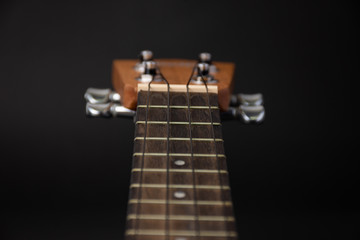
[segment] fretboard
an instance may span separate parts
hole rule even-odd
[[[220,117],[216,93],[208,92],[195,92],[139,91],[137,113],[135,122],[136,126],[134,145],[133,164],[128,207],[126,240],[192,240],[205,239],[214,240],[237,239],[230,192],[221,128]]]

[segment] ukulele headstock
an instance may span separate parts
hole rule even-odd
[[[241,119],[246,123],[251,122],[258,123],[263,121],[264,117],[264,110],[262,96],[261,94],[240,94],[232,95],[234,85],[233,76],[234,76],[235,64],[230,62],[225,62],[213,61],[210,53],[200,53],[197,60],[181,59],[154,59],[152,51],[145,50],[140,53],[139,59],[114,60],[112,66],[112,80],[114,91],[107,89],[99,89],[89,88],[85,94],[85,98],[88,102],[86,108],[87,115],[91,117],[130,116],[135,115],[135,110],[137,105],[138,85],[152,81],[152,84],[164,84],[163,80],[165,77],[169,84],[174,85],[185,85],[190,81],[189,85],[204,85],[204,80],[207,86],[217,86],[219,107],[222,112],[223,119]]]
[[[190,84],[195,85],[199,85],[203,84],[198,72],[201,70],[209,87],[214,85],[218,87],[219,105],[222,111],[228,110],[234,85],[233,78],[235,68],[235,64],[230,62],[218,62],[212,61],[210,53],[201,53],[198,60],[178,59],[154,59],[152,52],[147,50],[141,52],[139,60],[114,60],[112,68],[112,80],[115,91],[119,93],[122,97],[122,103],[124,107],[135,110],[137,103],[137,92],[138,84],[149,82],[152,78],[152,74],[155,74],[153,83],[163,83],[159,73],[160,71],[170,84],[186,84],[191,76],[193,78]],[[194,68],[194,73],[192,74]]]

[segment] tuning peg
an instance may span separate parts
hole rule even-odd
[[[102,89],[92,88],[88,88],[85,93],[84,97],[86,100],[88,102],[92,104],[101,104],[111,102],[120,102],[121,98],[119,94],[109,89]]]
[[[263,106],[262,105],[256,106],[247,106],[241,105],[239,108],[240,111],[239,112],[241,116],[243,121],[246,123],[258,123],[263,122],[263,121],[265,117],[265,110]]]
[[[139,57],[140,62],[136,63],[136,65],[134,67],[135,71],[136,71],[142,74],[146,71],[147,65],[146,67],[146,62],[154,61],[153,60],[153,52],[149,50],[144,50],[140,52]]]
[[[203,52],[199,54],[199,62],[203,63],[207,63],[207,64],[211,65],[212,61],[212,57],[210,53],[204,52]]]
[[[237,106],[241,105],[246,106],[259,106],[263,104],[263,96],[261,93],[253,94],[243,94],[241,93],[237,94],[231,95],[230,106]]]
[[[145,69],[144,70],[144,74],[153,75],[151,76],[156,75],[156,62],[154,61],[145,61],[144,64]]]
[[[147,82],[151,82],[152,80],[156,82],[164,81],[163,80],[162,76],[157,70],[157,63],[154,61],[146,61],[142,62],[143,69],[142,72],[139,77],[136,78],[137,81],[146,83]]]
[[[208,84],[214,84],[218,82],[218,81],[214,79],[214,78],[210,73],[210,65],[207,63],[203,62],[199,62],[196,67],[197,69],[197,74],[195,74],[192,78],[191,82],[197,84],[201,84],[205,83],[202,81],[204,81]]]
[[[198,63],[197,66],[197,70],[199,75],[206,76],[209,74],[209,70],[210,66],[208,63]]]
[[[212,73],[216,73],[218,71],[216,67],[212,62],[212,55],[210,53],[206,52],[203,52],[199,54],[198,62],[201,63],[205,63],[209,64],[209,72]]]
[[[263,106],[262,105],[258,106],[246,106],[242,105],[238,107],[229,107],[229,108],[227,112],[223,112],[221,116],[223,120],[232,119],[238,119],[244,122],[245,123],[260,123],[264,121],[265,115],[265,110]]]
[[[121,105],[122,104],[112,103],[94,104],[88,102],[86,105],[86,115],[89,117],[103,117],[107,118],[112,117],[132,117],[135,115],[135,111],[126,108]]]
[[[141,62],[146,61],[154,60],[153,59],[153,52],[149,50],[144,50],[140,52],[140,60]]]

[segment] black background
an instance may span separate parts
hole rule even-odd
[[[356,143],[351,139],[355,134],[355,97],[349,80],[358,78],[350,76],[358,66],[355,53],[355,8],[353,3],[329,1],[277,1],[130,1],[2,1],[0,5],[0,49],[1,111],[0,115],[1,147],[1,199],[2,239],[123,239],[134,130],[133,122],[128,119],[85,119],[83,94],[87,87],[111,87],[111,61],[116,58],[136,58],[140,50],[151,49],[157,58],[196,58],[199,52],[210,51],[218,61],[232,61],[237,64],[235,92],[261,92],[265,95],[266,122],[259,126],[247,126],[235,121],[222,124],[234,203],[240,239],[356,239],[358,223],[357,198],[358,187],[355,183],[358,172],[357,154],[351,155]]]

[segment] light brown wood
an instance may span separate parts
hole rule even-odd
[[[122,96],[122,104],[129,109],[135,109],[137,104],[138,81],[135,79],[141,75],[133,68],[140,61],[136,60],[114,60],[112,70],[112,78],[114,89]],[[196,64],[197,60],[175,59],[155,59],[162,73],[170,84],[186,84],[191,74],[193,67]],[[226,111],[228,107],[234,83],[233,80],[233,76],[235,67],[234,63],[228,62],[213,62],[219,71],[211,75],[220,82],[216,84],[218,87],[218,102],[221,110]],[[163,85],[163,82],[159,83]],[[210,87],[212,84],[209,84]]]

